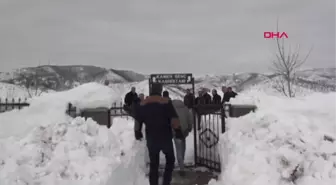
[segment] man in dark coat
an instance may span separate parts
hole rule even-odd
[[[135,87],[132,87],[130,92],[129,92],[125,95],[124,102],[126,106],[130,107],[134,102],[138,101],[138,95],[137,95]]]
[[[185,96],[184,97],[184,105],[187,106],[188,110],[189,109],[193,108],[193,106],[195,102],[195,98],[193,94],[191,93],[190,89],[187,89],[187,92]]]
[[[171,98],[169,96],[169,92],[167,91],[163,91],[162,96],[169,99],[171,102]]]
[[[217,94],[217,90],[215,89],[213,89],[212,92],[213,97],[212,98],[212,104],[221,104],[221,96]]]
[[[139,130],[135,130],[135,138],[140,141],[143,137],[141,129],[143,123],[146,125],[145,128],[147,146],[149,154],[150,162],[149,179],[150,185],[158,185],[159,174],[158,170],[160,162],[160,150],[165,154],[166,162],[165,170],[163,180],[163,185],[170,185],[175,162],[175,158],[173,144],[172,140],[173,134],[173,128],[175,133],[175,137],[179,138],[183,138],[178,116],[171,102],[168,98],[161,97],[162,89],[162,84],[152,84],[150,96],[140,103],[140,105],[136,107],[135,112],[135,119],[139,122],[140,126]]]
[[[128,92],[125,96],[124,100],[124,104],[123,108],[129,115],[133,116],[134,106],[135,104],[139,104],[140,102],[140,100],[136,92],[135,91],[135,87],[132,87],[130,92]]]
[[[211,96],[208,94],[206,89],[204,89],[203,92],[203,97],[202,95],[204,102],[204,104],[211,104]]]
[[[203,103],[202,91],[198,91],[198,97],[195,98],[195,104],[197,105]]]
[[[232,87],[228,87],[226,92],[224,93],[222,103],[229,102],[231,98],[235,98],[238,94],[232,90]]]

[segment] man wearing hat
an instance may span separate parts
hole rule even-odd
[[[172,174],[174,167],[175,162],[175,158],[172,138],[173,136],[173,130],[174,130],[176,138],[183,138],[178,116],[171,102],[168,98],[162,97],[162,85],[156,83],[152,85],[150,95],[137,106],[135,110],[135,118],[140,125],[139,129],[135,130],[135,138],[140,141],[143,137],[141,130],[142,124],[145,123],[145,129],[147,146],[149,154],[150,163],[149,178],[150,185],[158,185],[159,175],[158,171],[160,162],[160,154],[161,150],[164,154],[166,159],[166,164],[164,173],[163,178],[163,185],[170,185],[172,178]]]

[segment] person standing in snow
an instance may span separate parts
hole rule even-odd
[[[169,96],[169,92],[167,91],[163,91],[162,96],[169,99],[171,102],[171,98]]]
[[[194,96],[191,92],[190,89],[187,89],[186,95],[184,97],[184,104],[190,109],[192,109],[194,105],[195,101],[195,97]]]
[[[130,92],[129,92],[125,95],[124,102],[124,107],[123,107],[126,112],[130,115],[132,116],[133,114],[133,109],[134,109],[133,105],[139,101],[138,95],[137,95],[135,87],[132,87]]]
[[[224,93],[223,97],[223,101],[222,101],[223,103],[228,102],[229,102],[231,98],[235,98],[238,94],[232,90],[232,87],[228,87],[226,92]]]
[[[159,175],[158,170],[160,162],[160,154],[161,150],[164,154],[166,159],[165,171],[163,177],[163,185],[170,185],[172,178],[172,174],[174,167],[175,161],[175,157],[172,139],[173,135],[173,129],[176,137],[182,139],[183,137],[178,116],[171,102],[169,99],[161,96],[162,92],[162,85],[157,83],[153,84],[151,89],[150,96],[140,103],[140,106],[137,106],[135,110],[135,119],[139,122],[140,126],[138,130],[135,131],[135,138],[140,141],[143,137],[141,130],[142,124],[145,124],[146,141],[149,154],[150,164],[149,181],[150,185],[158,185]]]
[[[203,91],[198,91],[198,95],[195,99],[195,105],[202,104],[203,103],[202,92]]]
[[[193,116],[191,112],[189,110],[187,106],[185,106],[183,101],[181,100],[172,100],[172,103],[178,115],[180,121],[181,129],[183,136],[183,138],[179,138],[175,137],[175,132],[174,135],[174,140],[177,158],[178,163],[180,168],[180,174],[181,176],[185,176],[184,165],[185,154],[186,148],[186,139],[189,133],[191,132],[193,124]]]
[[[202,95],[204,102],[204,104],[211,104],[211,96],[208,94],[207,89],[204,88],[203,91],[203,95]]]
[[[221,102],[223,105],[225,103],[225,99],[224,96],[227,91],[227,87],[226,86],[222,86],[222,88],[223,98]]]
[[[145,97],[143,93],[140,93],[137,101],[136,102],[136,106],[139,106],[141,102],[145,100]],[[135,119],[134,122],[134,131],[135,131],[141,130],[142,132],[142,128],[140,128],[140,126],[139,122]],[[145,149],[145,155],[144,157],[146,158],[144,159],[145,161],[146,166],[148,162],[149,164],[149,158],[148,151],[149,150]],[[135,107],[134,109],[136,109]]]
[[[212,92],[213,97],[212,98],[212,104],[221,104],[221,99],[222,99],[220,95],[219,96],[216,89],[213,89]]]
[[[127,105],[129,107],[136,101],[138,100],[138,95],[137,95],[135,87],[132,87],[130,92],[128,92],[125,96],[124,101],[125,105]]]

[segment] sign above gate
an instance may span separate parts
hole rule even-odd
[[[177,74],[151,74],[150,77],[151,83],[171,84],[192,84],[193,82],[192,74],[190,73],[182,74],[184,73],[179,73]]]

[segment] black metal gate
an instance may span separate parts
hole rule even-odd
[[[195,113],[194,136],[194,144],[195,166],[201,166],[206,167],[214,171],[220,172],[221,170],[220,154],[219,150],[220,150],[218,143],[219,143],[220,135],[225,132],[225,111],[223,105],[197,105],[195,108]]]

